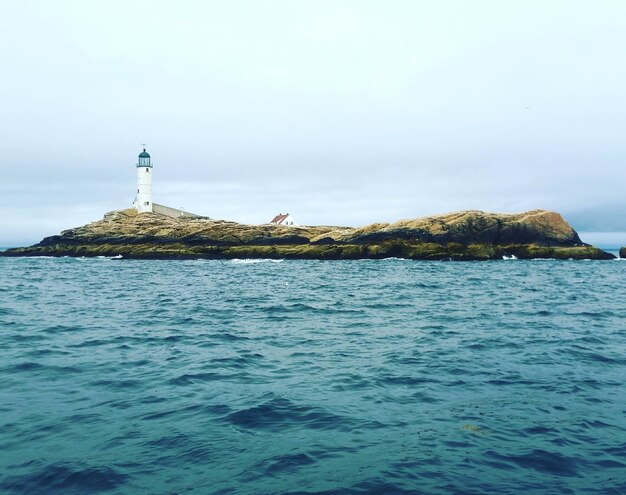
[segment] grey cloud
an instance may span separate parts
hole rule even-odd
[[[257,224],[287,209],[302,223],[356,225],[463,209],[511,211],[539,208],[559,210],[581,231],[625,232],[622,184],[626,178],[622,132],[626,125],[626,65],[620,62],[626,38],[622,26],[626,5],[608,2],[591,10],[585,2],[526,2],[522,4],[479,2],[468,4],[398,2],[392,11],[378,2],[292,2],[185,3],[177,6],[168,2],[108,2],[106,8],[89,2],[64,2],[54,5],[44,1],[9,4],[0,22],[0,43],[13,48],[3,55],[0,174],[0,243],[38,237],[100,217],[107,210],[131,206],[135,188],[134,164],[141,140],[147,140],[155,162],[155,201],[217,217]]]

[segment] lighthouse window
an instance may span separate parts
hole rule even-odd
[[[149,202],[145,202],[145,205],[149,205]]]
[[[149,172],[149,168],[146,168],[146,172]]]

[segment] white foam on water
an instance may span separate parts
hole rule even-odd
[[[285,261],[284,259],[238,259],[236,258],[231,260],[231,263],[238,264],[248,264],[269,263],[279,263]]]
[[[502,258],[504,260],[517,260],[518,258],[514,255],[506,256],[508,255],[503,255]]]
[[[101,255],[93,257],[88,256],[72,257],[68,257],[74,260],[81,261],[88,261],[103,260],[122,259],[123,257],[122,255],[110,256],[106,256]]]

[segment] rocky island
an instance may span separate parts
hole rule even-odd
[[[203,218],[175,218],[151,212],[139,213],[134,209],[110,212],[101,220],[48,237],[33,246],[0,252],[0,256],[113,256],[138,259],[257,258],[318,259],[371,259],[397,257],[420,260],[491,260],[515,257],[522,259],[541,258],[574,259],[613,259],[613,255],[582,242],[574,229],[556,212],[536,210],[518,214],[500,214],[477,211],[466,211],[387,223],[378,223],[359,228],[326,226],[286,227],[275,225],[249,225]]]

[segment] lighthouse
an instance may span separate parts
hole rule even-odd
[[[134,204],[135,207],[138,212],[153,212],[152,191],[152,167],[150,155],[147,153],[145,147],[143,150],[138,156],[137,171],[137,195]]]

